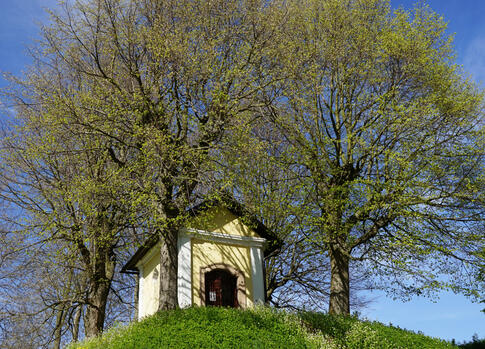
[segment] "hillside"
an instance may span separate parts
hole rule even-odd
[[[209,308],[192,308],[159,313],[140,322],[111,329],[105,333],[102,337],[71,345],[69,349],[81,349],[101,348],[105,349],[154,348],[300,348],[409,348],[455,348],[449,343],[401,329],[386,326],[376,322],[361,321],[355,318],[332,317],[328,315],[308,312],[297,315],[266,308],[259,308],[245,311],[232,309],[208,307]]]

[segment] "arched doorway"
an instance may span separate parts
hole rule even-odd
[[[240,307],[246,308],[247,303],[245,276],[241,271],[227,264],[219,263],[200,268],[200,286],[199,293],[201,301],[200,305],[213,306]]]
[[[205,273],[205,305],[208,306],[238,307],[237,292],[237,277],[226,270],[222,269],[216,269],[209,272]]]

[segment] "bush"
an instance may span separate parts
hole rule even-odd
[[[138,323],[113,328],[105,332],[102,337],[92,339],[79,343],[71,344],[70,349],[120,349],[141,348],[145,349],[156,348],[306,348],[350,349],[439,348],[456,348],[450,343],[401,329],[388,326],[375,322],[361,321],[354,317],[331,316],[326,314],[307,312],[293,313],[262,307],[246,310],[210,307],[193,308],[161,312]]]
[[[386,326],[378,322],[362,321],[356,317],[332,316],[327,314],[306,312],[300,314],[300,318],[310,326],[330,336],[338,343],[338,347],[351,349],[356,348],[377,348],[382,349],[393,348],[418,348],[422,349],[443,348],[456,348],[452,344],[440,339],[430,337],[410,331],[390,326]]]
[[[307,333],[299,323],[297,317],[283,312],[279,312],[266,308],[260,308],[250,311],[211,307],[205,307],[161,312],[138,323],[134,323],[123,329],[117,328],[108,331],[102,337],[73,345],[69,348],[110,348],[115,349],[144,348],[242,348],[315,348],[320,347],[318,339]]]

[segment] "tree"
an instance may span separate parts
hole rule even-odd
[[[76,266],[66,264],[66,259],[62,259],[64,264],[60,266],[59,246],[31,241],[30,236],[14,233],[10,231],[3,231],[0,237],[2,244],[0,251],[0,259],[6,263],[0,263],[0,296],[2,300],[0,311],[3,326],[0,326],[0,336],[4,348],[32,348],[47,347],[60,348],[61,340],[66,337],[66,333],[69,329],[67,325],[73,309],[76,309],[76,302],[79,288],[74,285],[76,281],[75,277]]]
[[[7,96],[18,105],[19,134],[4,140],[10,151],[3,154],[3,199],[23,208],[35,228],[31,233],[62,240],[81,264],[90,284],[84,306],[86,335],[93,336],[103,328],[106,306],[116,268],[116,257],[121,248],[148,235],[160,238],[160,310],[177,307],[177,233],[187,218],[187,209],[212,189],[229,186],[217,163],[224,144],[232,137],[230,130],[259,117],[272,124],[285,142],[285,151],[271,154],[271,161],[288,173],[277,173],[276,181],[299,181],[290,193],[291,205],[299,204],[292,215],[303,229],[304,241],[296,230],[281,230],[300,254],[330,258],[330,313],[349,313],[350,265],[357,262],[377,275],[395,277],[394,284],[408,294],[443,287],[474,293],[477,286],[461,277],[461,266],[482,267],[479,251],[484,245],[483,237],[469,228],[480,219],[482,206],[478,199],[476,178],[483,172],[482,93],[466,80],[452,61],[451,39],[444,35],[445,23],[424,6],[411,13],[401,10],[391,13],[388,2],[381,0],[230,1],[78,0],[51,14],[51,23],[43,29],[43,39],[34,54],[35,64],[22,80],[12,79],[15,87]],[[236,150],[252,145],[245,137],[231,146]],[[266,215],[271,211],[260,204],[253,211]],[[274,224],[291,223],[290,218],[279,216]],[[439,272],[455,278],[440,279]],[[412,274],[413,279],[398,276]]]
[[[328,302],[329,295],[328,291],[330,276],[327,253],[312,241],[310,232],[304,218],[305,211],[300,208],[302,202],[300,174],[295,166],[291,172],[287,170],[294,164],[281,161],[292,150],[282,134],[263,118],[255,118],[252,113],[246,120],[241,120],[239,125],[228,130],[229,135],[220,149],[218,162],[220,166],[214,175],[214,183],[224,183],[226,191],[231,191],[233,197],[237,198],[251,214],[255,216],[280,239],[281,243],[279,248],[270,254],[264,256],[265,270],[266,299],[269,304],[279,308],[323,310]],[[353,306],[360,307],[366,304],[366,300],[358,296],[358,291],[366,287],[359,269],[354,267],[355,272],[351,287],[352,291],[351,302]],[[241,148],[241,144],[247,145]]]
[[[19,142],[9,149],[17,150],[4,156],[7,169],[5,199],[17,204],[41,222],[36,233],[43,234],[46,229],[52,237],[67,240],[90,274],[89,300],[86,306],[84,324],[87,336],[97,335],[103,327],[106,302],[115,269],[116,249],[125,229],[135,225],[135,231],[159,235],[161,242],[160,310],[177,307],[177,233],[187,215],[186,209],[196,201],[204,186],[205,174],[210,168],[210,154],[219,144],[226,128],[255,107],[255,96],[264,80],[256,74],[267,64],[262,57],[266,47],[272,45],[272,7],[264,1],[149,1],[92,0],[63,4],[61,12],[51,12],[51,23],[44,27],[39,50],[33,51],[36,64],[30,69],[23,80],[12,79],[15,88],[7,94],[18,106],[17,117],[23,125]]]
[[[478,204],[477,178],[483,171],[483,93],[470,82],[453,62],[452,39],[445,34],[446,23],[426,6],[419,6],[411,12],[400,9],[392,12],[388,1],[378,0],[310,0],[289,3],[288,23],[282,30],[279,42],[281,49],[274,54],[274,69],[269,73],[279,77],[278,82],[265,90],[265,115],[285,137],[290,148],[281,161],[300,178],[302,216],[312,231],[311,241],[329,254],[331,273],[329,313],[349,314],[349,263],[358,262],[371,273],[369,283],[395,291],[395,295],[426,294],[433,290],[446,288],[467,294],[477,294],[476,281],[466,272],[484,265],[478,253],[485,244],[484,236],[475,232],[474,225],[483,219],[483,205]]]
[[[39,80],[23,85],[23,99],[17,99],[17,120],[22,124],[2,139],[2,168],[0,197],[10,208],[9,222],[11,227],[10,234],[15,233],[30,243],[23,249],[36,256],[36,261],[26,260],[30,266],[45,279],[49,280],[48,287],[34,288],[45,303],[36,310],[34,305],[32,312],[52,313],[57,319],[55,338],[58,346],[66,321],[70,320],[76,310],[84,313],[83,326],[87,336],[96,335],[103,329],[109,292],[115,275],[116,255],[131,226],[131,221],[125,207],[120,204],[123,195],[122,184],[105,145],[92,135],[83,135],[75,128],[67,128],[63,117],[66,112],[65,106],[56,99],[56,92],[62,85],[51,76],[48,82]],[[19,267],[19,273],[27,263],[20,263]],[[36,285],[45,284],[39,281],[31,282]],[[23,282],[20,275],[17,281]],[[104,185],[109,181],[111,186]]]

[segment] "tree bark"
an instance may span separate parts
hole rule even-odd
[[[178,233],[178,229],[174,227],[169,227],[164,233],[161,238],[160,261],[160,274],[159,305],[158,310],[170,310],[178,307],[177,284],[178,260],[177,251]]]
[[[82,314],[82,305],[79,305],[74,316],[73,325],[72,340],[73,342],[77,342],[79,338],[78,339],[79,335],[80,322]]]
[[[102,284],[96,284],[91,286],[96,289],[90,292],[89,300],[86,309],[85,317],[84,321],[86,337],[91,337],[99,335],[102,331],[104,326],[105,313],[107,297],[109,289],[108,285]]]
[[[115,262],[110,257],[109,253],[106,253],[96,256],[100,261],[96,262],[94,275],[89,279],[89,289],[85,315],[84,318],[84,324],[86,337],[91,337],[99,335],[102,331],[104,327],[105,314],[108,295],[110,290],[111,282],[113,278],[115,266]]]
[[[331,243],[329,251],[330,253],[331,275],[329,310],[329,314],[342,315],[350,315],[350,290],[349,267],[349,254],[344,251],[339,243]]]
[[[62,304],[60,309],[58,311],[57,309],[56,320],[56,327],[54,332],[54,336],[53,349],[60,349],[61,345],[62,333],[62,328],[64,324],[66,313],[65,304]]]

